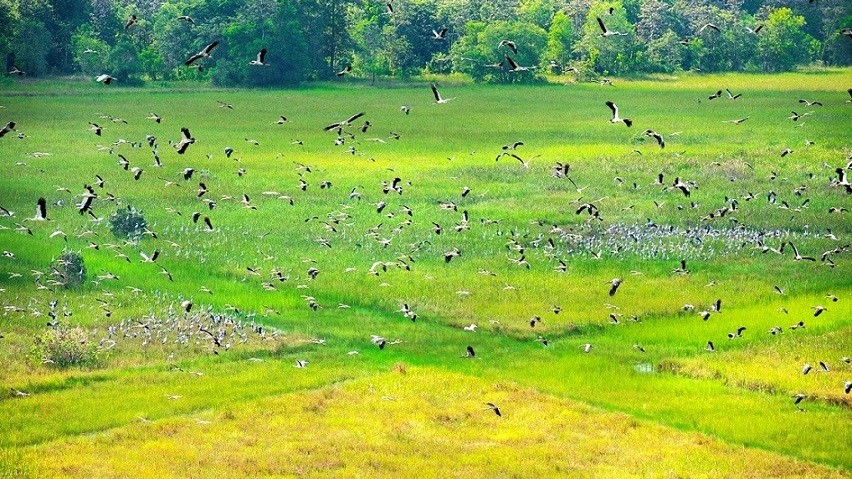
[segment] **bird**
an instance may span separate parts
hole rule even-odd
[[[18,67],[19,66],[13,64],[12,66],[12,70],[9,71],[8,74],[21,76],[25,75],[25,72]]]
[[[432,39],[437,40],[445,40],[446,38],[447,28],[445,27],[438,31],[434,29],[432,29],[432,33],[433,35]]]
[[[708,97],[708,100],[713,100],[721,97],[722,95],[722,90],[718,90],[718,91],[714,93]]]
[[[515,42],[508,40],[503,39],[505,40],[501,40],[498,44],[498,48],[504,46],[510,49],[513,53],[517,54],[518,52],[517,46]]]
[[[195,54],[185,61],[185,65],[188,66],[203,58],[208,58],[215,47],[220,43],[216,40],[205,46],[202,50]]]
[[[190,144],[194,144],[196,140],[194,138],[186,127],[181,127],[181,140],[177,143],[173,145],[176,150],[178,154],[184,154],[189,146]]]
[[[739,119],[729,120],[724,121],[722,122],[732,123],[736,125],[738,125],[750,119],[750,117],[744,117]]]
[[[31,220],[38,221],[48,221],[47,214],[47,206],[46,201],[44,197],[40,197],[37,202],[36,214]]]
[[[603,21],[600,17],[596,17],[602,33],[599,35],[603,37],[618,36],[616,35],[625,36],[629,34],[620,32],[608,30]]]
[[[258,53],[256,59],[251,61],[248,65],[255,66],[269,66],[269,64],[265,62],[265,58],[267,53],[267,48],[262,48]]]
[[[712,341],[708,341],[706,346],[705,349],[706,351],[711,352],[715,352],[716,350],[713,342]]]
[[[818,317],[820,315],[824,312],[828,310],[828,309],[822,306],[815,306],[811,309],[814,309],[814,313],[813,315],[814,317]]]
[[[685,197],[690,197],[691,191],[688,184],[683,182],[679,177],[676,177],[672,187],[673,188],[681,190]]]
[[[294,367],[299,368],[306,368],[309,363],[309,361],[299,359],[301,360],[297,360],[295,365],[294,366]]]
[[[324,131],[329,131],[337,129],[342,129],[343,127],[350,126],[352,122],[366,114],[365,112],[360,112],[351,116],[347,119],[339,122],[333,123],[325,127],[324,126]]]
[[[712,23],[706,23],[699,29],[697,33],[699,34],[708,28],[717,32],[721,31],[719,27],[718,27]]]
[[[490,403],[486,403],[487,409],[489,409],[493,411],[498,417],[502,417],[501,411],[500,411],[499,407],[494,404],[489,402]],[[849,383],[852,384],[852,382]]]
[[[728,89],[726,88],[725,90],[727,94],[728,99],[733,100],[740,98],[742,95],[742,93],[739,93],[735,95]]]
[[[614,296],[619,288],[623,281],[621,278],[614,278],[609,282],[611,286],[610,290],[609,291],[609,296]]]
[[[583,349],[584,353],[588,353],[592,350],[593,346],[591,343],[586,343],[580,346]]]
[[[91,131],[97,136],[102,136],[102,127],[97,124],[93,123],[89,123]]]
[[[194,25],[195,23],[193,19],[189,16],[185,15],[181,15],[177,17],[178,22],[179,21],[185,21],[186,23]]]
[[[528,67],[520,66],[515,60],[508,56],[505,56],[506,60],[509,66],[508,72],[517,72],[528,71],[536,67]]]
[[[117,79],[107,74],[101,74],[95,78],[95,81],[98,82],[102,83],[105,85],[110,85],[112,81],[117,81]]]
[[[644,135],[652,137],[656,140],[661,149],[666,147],[665,146],[665,142],[662,135],[650,129],[646,129],[643,133]]]
[[[148,117],[145,118],[148,119],[152,120],[157,123],[161,123],[162,119],[160,116],[154,113],[150,113],[152,114]]]
[[[845,381],[844,386],[844,393],[846,394],[850,394],[851,391],[852,393],[852,381]]]
[[[799,99],[798,102],[801,103],[805,104],[807,106],[823,106],[822,102],[816,101],[810,101],[806,99]]]
[[[337,78],[338,77],[342,77],[350,73],[351,73],[352,69],[351,65],[348,65],[336,73]]]
[[[132,26],[137,23],[138,19],[136,15],[132,14],[126,21],[124,26],[125,30],[129,29]]]
[[[802,374],[805,375],[807,375],[812,369],[812,368],[811,364],[805,363],[803,366],[802,370]]]
[[[794,260],[797,261],[805,260],[812,261],[816,261],[816,259],[812,257],[806,256],[802,256],[799,252],[796,246],[791,242],[785,242],[792,248],[794,255]],[[783,243],[780,251],[783,253],[784,247]]]
[[[445,263],[449,263],[454,257],[460,257],[461,255],[461,251],[457,248],[453,248],[444,253],[444,257]]]
[[[436,85],[433,82],[430,86],[437,104],[443,104],[447,103],[452,100],[456,98],[455,97],[451,98],[443,98],[437,89]]]
[[[632,120],[628,118],[623,118],[623,119],[619,117],[619,110],[617,106],[611,101],[606,101],[605,103],[611,110],[613,114],[612,118],[610,120],[611,123],[617,123],[622,122],[628,127],[632,126]]]
[[[14,130],[17,123],[13,121],[9,121],[1,130],[0,128],[0,138],[1,138],[6,135],[10,132]]]
[[[732,333],[728,333],[728,338],[731,339],[738,338],[742,337],[742,332],[746,330],[748,328],[744,327],[738,327],[736,331]]]
[[[747,26],[745,27],[745,31],[751,34],[758,34],[764,26],[763,24],[759,24],[753,29]]]
[[[464,357],[469,358],[475,358],[476,354],[474,349],[472,346],[468,345],[466,348],[466,353]]]

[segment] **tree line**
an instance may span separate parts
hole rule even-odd
[[[535,81],[545,74],[574,74],[582,77],[650,73],[741,71],[776,72],[813,64],[849,66],[852,62],[852,36],[842,33],[852,27],[852,4],[846,0],[487,0],[0,0],[0,50],[10,71],[15,65],[30,76],[108,73],[127,85],[150,80],[206,80],[219,85],[280,85],[345,76],[408,78],[421,73],[464,73],[478,81],[499,82]],[[200,68],[183,65],[186,59],[216,39],[220,44]],[[247,65],[263,47],[267,49],[266,66],[254,69]],[[601,23],[613,34],[603,37]]]

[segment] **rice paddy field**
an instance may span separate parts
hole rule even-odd
[[[292,90],[222,90],[184,84],[131,88],[67,80],[0,83],[0,125],[15,122],[0,146],[0,477],[626,477],[852,478],[852,212],[844,174],[852,169],[852,73],[849,69],[777,75],[697,75],[581,84],[559,81],[537,86],[484,86],[437,81],[446,104],[436,104],[427,83],[370,86],[356,83],[310,85]],[[113,234],[110,216],[129,207],[141,212],[146,223],[135,240]],[[60,257],[71,251],[83,256],[86,280],[72,288]],[[634,124],[611,123],[610,100]],[[177,154],[184,126],[195,141]],[[44,198],[48,220],[35,219],[38,199]],[[362,111],[349,125],[323,130]],[[644,132],[649,129],[663,136],[665,148]]]

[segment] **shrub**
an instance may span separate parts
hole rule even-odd
[[[48,330],[36,337],[31,353],[32,357],[39,362],[52,365],[59,368],[65,368],[73,366],[96,366],[100,359],[100,352],[96,344],[89,344],[87,333],[82,328],[76,327],[71,328],[65,327],[59,327]]]
[[[126,208],[120,208],[110,216],[111,232],[118,238],[137,240],[143,235],[147,227],[147,223],[141,211],[137,210],[133,207],[128,205]]]
[[[59,258],[53,261],[51,265],[52,269],[58,272],[61,282],[65,288],[73,288],[82,285],[86,279],[87,272],[82,254],[72,251],[65,251],[61,254]]]

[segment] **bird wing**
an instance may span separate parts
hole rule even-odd
[[[441,101],[441,97],[435,85],[431,83],[431,89],[435,98],[436,102],[440,102]],[[852,90],[850,90],[850,95],[852,95]]]
[[[347,119],[344,123],[350,123],[364,115],[365,115],[365,112],[360,112],[356,114]]]
[[[518,68],[518,64],[511,58],[512,57],[506,56],[506,60],[508,61],[511,70],[514,70]]]
[[[209,55],[212,51],[219,43],[218,39],[217,41],[212,42],[206,46],[205,47],[202,51],[204,55]]]
[[[604,23],[600,17],[596,17],[597,19],[597,21],[601,29],[604,33],[607,33],[607,29]]]
[[[265,61],[265,57],[268,49],[264,48],[259,51],[257,58],[258,63],[264,63]]]
[[[191,56],[187,61],[186,59],[185,65],[188,66],[190,65],[199,59],[203,57],[203,55],[199,53],[200,54],[195,54]]]
[[[183,127],[181,128],[182,136],[182,140],[189,141],[192,139],[191,135],[187,127]]]
[[[605,104],[610,108],[613,113],[613,116],[617,116],[618,114],[618,107],[611,101],[606,101]]]

